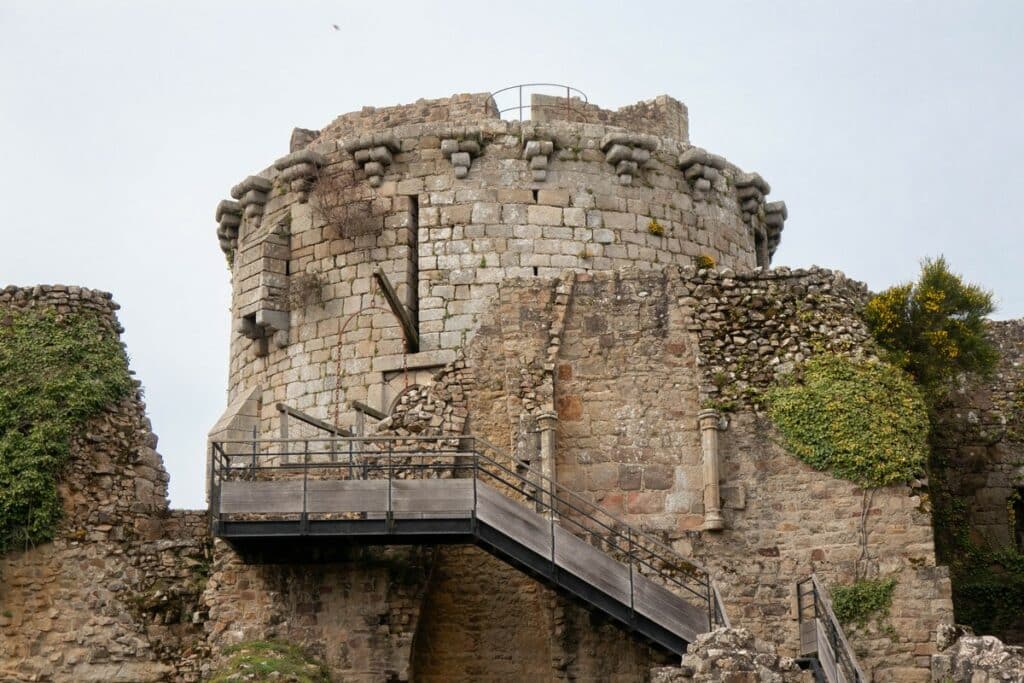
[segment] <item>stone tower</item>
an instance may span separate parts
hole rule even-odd
[[[497,283],[512,278],[555,278],[568,269],[585,272],[633,268],[644,271],[702,263],[744,270],[767,266],[778,244],[787,211],[784,202],[766,202],[769,186],[757,173],[746,173],[719,156],[689,144],[687,107],[666,95],[612,112],[566,98],[533,96],[533,121],[502,121],[489,94],[471,94],[343,115],[321,131],[295,130],[288,155],[239,183],[217,208],[218,238],[232,271],[234,334],[231,346],[230,398],[260,386],[264,404],[282,401],[349,426],[354,418],[345,405],[357,400],[387,413],[397,396],[395,377],[405,386],[410,372],[418,385],[451,360],[472,335],[487,301],[496,295]],[[388,279],[407,314],[408,327],[384,304],[378,271]]]
[[[576,99],[533,97],[531,120],[502,120],[491,95],[476,94],[345,114],[319,131],[296,129],[287,155],[238,184],[217,208],[218,236],[230,267],[233,286],[229,403],[210,440],[283,435],[289,415],[325,433],[480,437],[504,450],[516,471],[545,477],[708,568],[733,622],[797,655],[796,582],[814,572],[830,583],[848,582],[865,573],[897,578],[892,611],[895,640],[883,634],[866,643],[863,663],[882,680],[926,681],[934,631],[951,614],[948,575],[935,564],[931,519],[916,491],[903,484],[876,491],[869,501],[854,484],[813,469],[786,451],[753,397],[819,350],[871,356],[870,336],[858,314],[867,288],[829,270],[769,269],[787,214],[785,203],[765,201],[770,189],[761,177],[689,143],[686,106],[665,96],[610,112]],[[667,656],[479,549],[459,546],[368,549],[326,562],[252,563],[219,540],[209,599],[211,644],[280,636],[310,646],[345,680],[641,680]]]

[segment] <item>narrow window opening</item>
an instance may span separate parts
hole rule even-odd
[[[286,260],[285,263],[285,275],[288,276],[291,274],[291,265],[290,260]]]
[[[535,203],[538,201],[539,197],[539,190],[537,189],[533,189],[532,191],[533,197],[533,199]]]
[[[533,266],[533,274],[534,276],[538,276],[539,273],[538,268],[537,266]]]

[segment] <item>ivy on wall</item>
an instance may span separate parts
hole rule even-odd
[[[123,347],[113,332],[102,325],[95,315],[77,313],[61,316],[52,311],[0,311],[0,552],[52,540],[62,513],[56,482],[69,458],[70,441],[86,421],[130,394],[133,388]]]
[[[861,579],[849,585],[832,587],[831,592],[832,607],[836,616],[843,625],[864,627],[873,616],[880,620],[887,616],[892,603],[892,596],[897,582],[895,578],[887,579]]]
[[[866,488],[875,488],[908,481],[924,471],[927,458],[929,421],[923,397],[910,376],[894,366],[878,361],[859,361],[834,354],[821,354],[806,361],[798,373],[785,384],[770,389],[766,396],[769,415],[782,433],[787,449],[815,468],[854,482]]]

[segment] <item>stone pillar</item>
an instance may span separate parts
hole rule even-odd
[[[555,412],[544,412],[536,418],[540,434],[540,446],[541,474],[551,482],[557,482],[555,458],[556,448],[556,431],[558,418]],[[553,504],[553,500],[547,499],[548,504]],[[545,489],[553,484],[545,483]]]
[[[702,530],[720,530],[724,528],[724,520],[721,514],[721,505],[719,483],[719,461],[718,434],[720,418],[719,411],[712,409],[708,409],[698,412],[698,418],[701,435],[704,486],[703,486],[704,520]]]

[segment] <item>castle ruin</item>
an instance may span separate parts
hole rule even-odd
[[[844,583],[864,574],[896,578],[888,632],[873,631],[846,648],[867,681],[930,681],[936,633],[954,618],[948,570],[937,564],[932,521],[920,481],[865,492],[788,454],[754,396],[819,350],[870,357],[875,353],[859,312],[869,294],[863,285],[830,270],[770,268],[788,212],[763,178],[689,142],[687,108],[666,95],[610,112],[578,98],[533,95],[529,120],[505,120],[491,94],[470,94],[345,114],[320,130],[295,129],[287,154],[241,181],[216,208],[217,236],[232,276],[232,331],[226,410],[209,434],[209,520],[160,507],[165,483],[137,399],[129,407],[139,458],[107,477],[163,478],[127,536],[105,529],[90,554],[118,558],[117,580],[150,598],[155,584],[195,608],[158,628],[144,627],[119,654],[47,660],[45,650],[68,638],[75,618],[50,616],[42,642],[15,635],[39,617],[5,616],[0,659],[57,680],[197,680],[224,646],[257,638],[300,642],[344,681],[650,681],[654,667],[678,666],[681,652],[723,623],[745,629],[789,658],[809,654],[808,603],[816,585]],[[31,604],[39,572],[66,582],[80,548],[63,540],[44,557],[0,559],[0,572],[20,577],[3,600]],[[94,631],[145,622],[160,606],[113,608],[119,597],[105,593],[70,603],[80,614],[101,603],[110,614]],[[67,300],[68,292],[11,290],[1,304]],[[202,586],[187,592],[188,560],[208,565]],[[486,503],[516,523],[516,532],[487,517]],[[117,679],[117,662],[137,661],[126,676]],[[108,306],[99,294],[71,296]]]

